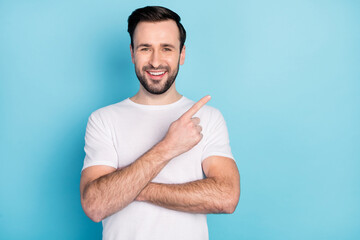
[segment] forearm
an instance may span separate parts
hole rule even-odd
[[[149,202],[150,203],[174,210],[195,213],[232,213],[235,209],[239,198],[237,191],[233,191],[234,186],[228,181],[221,180],[214,178],[207,178],[204,179],[182,184],[169,184],[149,183],[138,196],[136,200]]]
[[[171,159],[191,149],[200,142],[202,138],[201,129],[199,125],[200,119],[192,117],[210,98],[205,96],[178,119],[171,124],[163,140],[141,157],[128,166],[119,170],[111,169],[98,172],[89,170],[88,172],[82,175],[82,181],[80,182],[81,200],[84,211],[93,221],[99,221],[108,216],[122,209],[132,202],[147,185],[161,170]]]
[[[130,165],[126,167],[113,172],[88,183],[84,189],[82,196],[83,207],[88,216],[92,219],[97,222],[122,209],[132,202],[145,186],[157,175],[170,159],[165,156],[164,150],[160,143],[158,144]]]

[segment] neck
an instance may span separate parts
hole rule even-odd
[[[169,88],[167,92],[158,95],[149,93],[147,90],[145,90],[140,84],[140,88],[136,95],[135,95],[129,99],[133,101],[134,102],[139,104],[150,105],[165,105],[173,103],[179,100],[182,96],[181,94],[177,92],[174,86],[176,84],[173,84],[173,86]]]

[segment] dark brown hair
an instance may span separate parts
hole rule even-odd
[[[148,6],[146,7],[137,9],[129,16],[128,21],[128,31],[130,35],[132,48],[134,48],[133,39],[133,34],[138,23],[143,21],[146,22],[158,22],[168,20],[174,20],[178,26],[180,39],[180,53],[184,45],[186,38],[186,32],[182,24],[180,23],[181,19],[179,15],[171,10],[164,7],[158,6]]]

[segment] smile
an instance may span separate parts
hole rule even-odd
[[[167,72],[168,71],[146,71],[146,72],[151,79],[154,80],[158,81],[159,80],[163,79],[163,78]]]
[[[148,73],[151,75],[155,76],[159,76],[165,74],[165,71],[159,72],[153,72],[149,71]]]

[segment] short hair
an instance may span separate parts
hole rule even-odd
[[[136,27],[139,22],[158,22],[168,20],[174,20],[176,23],[179,30],[180,42],[180,52],[181,52],[185,42],[186,38],[186,33],[185,29],[181,23],[180,24],[181,19],[179,15],[171,10],[164,7],[158,6],[147,6],[143,8],[139,8],[132,12],[128,19],[128,30],[131,40],[131,45],[134,49],[133,36]]]

